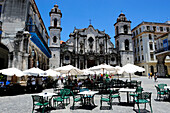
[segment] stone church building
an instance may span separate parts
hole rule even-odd
[[[50,43],[49,47],[51,51],[52,55],[52,57],[50,60],[50,68],[56,68],[62,66],[68,65],[72,65],[81,69],[89,68],[97,65],[105,63],[113,66],[120,65],[118,66],[123,66],[128,63],[130,63],[134,64],[133,53],[132,41],[131,26],[131,21],[128,21],[123,13],[120,14],[114,26],[115,26],[115,36],[116,46],[115,48],[113,44],[111,41],[111,37],[103,31],[94,28],[91,24],[86,28],[78,29],[79,28],[74,28],[73,32],[69,35],[70,38],[65,42],[61,42],[61,38],[60,34],[62,30],[61,25],[61,21],[62,15],[61,11],[58,7],[58,5],[54,5],[50,13],[51,20],[51,24],[49,28],[50,32]]]

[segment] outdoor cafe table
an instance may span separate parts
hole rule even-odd
[[[85,96],[87,97],[90,96],[92,97],[92,103],[95,107],[94,100],[94,95],[100,91],[84,91],[82,92],[77,93],[80,95],[85,95],[83,96],[85,100],[86,99]]]
[[[119,92],[127,92],[127,103],[129,103],[129,92],[136,92],[136,89],[123,88],[121,88],[120,87]]]
[[[56,93],[52,93],[46,92],[48,93],[44,93],[32,94],[33,95],[43,96],[43,98],[46,98],[49,102],[49,106],[52,107],[51,102],[53,96],[57,96],[57,94]]]

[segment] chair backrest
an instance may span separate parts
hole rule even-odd
[[[141,81],[138,81],[137,84],[137,86],[141,86]]]
[[[60,93],[61,98],[64,98],[65,94],[66,96],[66,92],[63,88],[62,90],[61,88]]]
[[[36,102],[38,102],[43,103],[44,101],[43,100],[43,96],[36,95],[32,95],[33,103]]]
[[[164,86],[167,86],[167,84],[158,84],[158,86],[160,89],[164,89]]]
[[[139,87],[136,88],[136,93],[139,93],[137,94],[142,93],[143,89],[143,88],[139,86]]]
[[[66,95],[69,95],[70,93],[70,89],[64,89]]]
[[[81,91],[79,92],[88,91],[90,90],[88,88],[84,88],[79,90]]]
[[[159,87],[155,85],[157,92],[161,90],[160,89]]]
[[[153,93],[149,92],[143,92],[139,94],[138,93],[137,99],[147,99],[151,100],[151,94]]]

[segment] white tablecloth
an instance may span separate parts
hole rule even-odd
[[[84,92],[80,92],[77,94],[84,95],[93,95],[99,92],[97,91],[82,91]]]
[[[136,92],[136,89],[123,88],[121,88],[120,87],[119,92]]]
[[[51,97],[58,94],[54,93],[50,93],[46,92],[48,93],[43,93],[33,94],[31,95],[36,95],[46,97]]]

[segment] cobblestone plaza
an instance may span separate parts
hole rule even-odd
[[[70,109],[73,104],[71,96],[71,103],[64,108],[66,109],[59,109],[48,111],[51,113],[55,113],[59,112],[66,113],[87,113],[91,112],[96,113],[101,113],[105,112],[110,113],[135,113],[137,112],[133,110],[133,106],[122,106],[117,104],[117,99],[113,100],[112,110],[107,109],[108,106],[110,106],[106,103],[102,104],[105,106],[101,109],[103,110],[100,110],[100,101],[101,95],[97,94],[96,96],[95,94],[95,104],[98,106],[90,110],[81,108],[81,105],[78,103],[76,103],[76,109],[74,110]],[[8,96],[0,97],[0,113],[31,113],[32,111],[32,101],[31,94],[23,94],[25,95]],[[170,80],[168,79],[158,78],[158,82],[154,82],[154,80],[146,78],[147,77],[141,77],[137,78],[131,78],[134,80],[141,80],[142,82],[142,86],[146,92],[152,92],[152,103],[153,113],[168,113],[169,110],[170,112],[170,106],[169,108],[170,102],[164,101],[159,101],[155,100],[156,98],[156,90],[155,85],[159,84],[160,83],[166,83],[169,87],[170,83]],[[126,93],[120,93],[121,98],[121,102],[126,102],[127,100]],[[53,92],[53,89],[47,89],[42,92]],[[144,113],[148,113],[150,110],[149,105],[147,105],[147,111],[144,111]],[[140,108],[143,109],[144,105],[141,105]],[[124,80],[130,78],[120,78]],[[137,109],[137,106],[135,106],[135,109]]]

